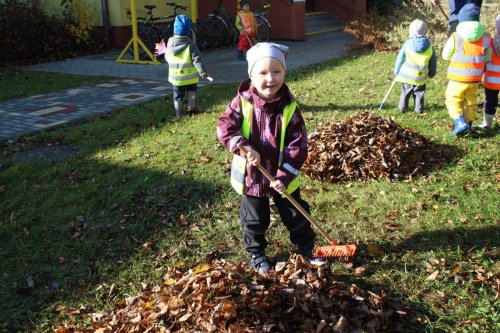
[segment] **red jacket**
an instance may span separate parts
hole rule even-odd
[[[284,107],[292,102],[294,98],[285,83],[278,93],[279,97],[272,101],[265,101],[258,96],[256,90],[251,84],[251,80],[247,79],[241,83],[237,95],[227,107],[225,113],[218,119],[217,135],[220,142],[228,148],[230,152],[244,156],[237,147],[237,143],[241,142],[244,147],[252,147],[260,153],[261,163],[277,180],[281,180],[286,187],[296,176],[282,167],[278,169],[279,147],[279,141],[282,125],[281,121]],[[307,151],[308,139],[305,124],[298,106],[287,127],[283,157],[283,164],[287,163],[296,170],[300,170],[307,157]],[[279,194],[270,187],[270,183],[260,171],[249,163],[247,165],[245,195],[262,197]],[[243,138],[241,131],[243,117],[240,108],[240,98],[244,98],[254,105],[252,121],[249,141]]]

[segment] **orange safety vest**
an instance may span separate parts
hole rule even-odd
[[[479,40],[473,42],[465,39],[455,33],[452,34],[455,43],[454,48],[454,52],[451,58],[448,69],[447,78],[453,81],[469,83],[481,81],[484,72],[485,62],[485,52],[489,45],[490,41],[489,36],[486,34],[482,36]]]
[[[492,50],[492,55],[491,62],[487,62],[486,65],[485,75],[483,79],[483,85],[487,88],[493,90],[500,90],[500,56],[496,54],[495,50]]]
[[[252,12],[248,12],[240,11],[238,15],[241,21],[243,27],[243,31],[240,31],[240,35],[244,37],[244,30],[248,35],[253,35],[256,33],[254,16]]]

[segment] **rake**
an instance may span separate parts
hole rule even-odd
[[[354,255],[356,250],[356,245],[339,245],[327,231],[321,227],[321,226],[299,203],[286,191],[282,193],[301,213],[310,223],[316,227],[325,238],[327,238],[330,243],[330,246],[325,246],[315,247],[314,252],[314,256],[319,257],[346,258],[350,257]],[[269,181],[274,182],[275,178],[259,163],[257,167],[260,171]],[[239,142],[238,147],[245,155],[249,152],[243,147]]]

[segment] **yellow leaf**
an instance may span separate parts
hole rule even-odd
[[[172,284],[175,280],[172,278],[168,278],[168,279],[164,281],[164,284]]]
[[[184,263],[186,262],[180,261],[178,264],[179,267],[185,267],[186,264]]]
[[[196,274],[203,272],[204,272],[210,269],[210,266],[207,264],[202,264],[195,267],[194,272]]]

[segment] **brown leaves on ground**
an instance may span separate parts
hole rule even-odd
[[[375,180],[383,178],[394,180],[410,180],[415,176],[425,174],[431,169],[453,159],[452,152],[433,143],[420,134],[410,129],[405,129],[395,122],[395,119],[385,120],[368,112],[363,112],[352,115],[342,122],[320,124],[310,138],[308,158],[303,168],[307,177],[335,183],[352,179],[371,179]]]
[[[113,310],[82,315],[91,323],[86,328],[77,328],[70,325],[59,328],[59,332],[130,332],[313,332],[401,332],[405,330],[404,322],[408,314],[409,305],[397,298],[362,290],[355,285],[350,285],[337,281],[329,270],[321,268],[311,269],[301,256],[293,254],[287,262],[278,263],[274,272],[262,275],[247,270],[241,265],[222,260],[201,264],[184,273],[170,266],[164,285],[145,290],[139,295],[126,298],[117,303]]]

